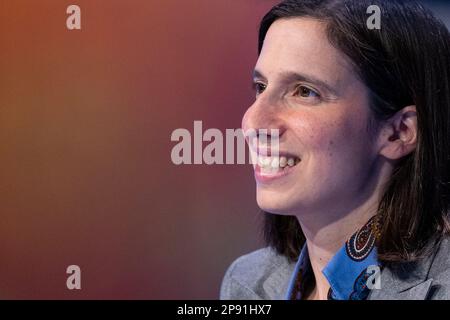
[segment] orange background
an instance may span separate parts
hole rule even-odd
[[[258,228],[261,219],[255,201],[253,174],[250,166],[173,166],[170,157],[172,131],[178,127],[192,130],[193,120],[203,120],[203,128],[239,128],[242,115],[254,98],[249,84],[256,57],[258,21],[275,2],[271,0],[73,0],[0,0],[0,299],[107,299],[214,299],[218,297],[220,282],[227,267],[236,257],[261,246]],[[82,31],[69,31],[66,27],[66,8],[71,4],[80,5],[82,12]],[[72,264],[80,265],[82,290],[70,292],[66,287],[66,267]]]

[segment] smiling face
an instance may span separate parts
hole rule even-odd
[[[369,106],[368,90],[358,77],[347,57],[331,45],[326,37],[326,24],[313,19],[303,18],[293,18],[276,20],[269,29],[260,55],[255,68],[254,80],[256,92],[256,100],[244,115],[242,126],[243,130],[256,129],[279,129],[279,158],[273,159],[265,157],[264,147],[259,142],[260,158],[255,168],[255,175],[257,182],[257,201],[262,210],[273,213],[295,215],[327,211],[327,212],[347,210],[366,194],[371,187],[370,183],[378,156],[374,138],[367,129],[369,120],[372,116]],[[253,149],[252,141],[248,141]],[[276,169],[269,168],[273,165]]]

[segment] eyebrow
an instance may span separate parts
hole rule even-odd
[[[317,78],[313,76],[299,73],[290,71],[283,71],[282,73],[281,71],[281,76],[289,81],[302,81],[307,82],[318,85],[319,86],[325,89],[335,95],[337,95],[336,89],[333,88],[333,86],[324,81]],[[267,81],[267,78],[260,71],[255,69],[253,72],[253,79],[258,79],[256,78],[262,79]]]

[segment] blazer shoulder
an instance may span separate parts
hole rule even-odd
[[[433,284],[431,290],[433,300],[434,299],[443,299],[447,300],[450,299],[450,237],[446,236],[448,237],[443,238],[441,242],[438,250],[431,266],[429,274],[429,278],[433,278]]]
[[[291,262],[284,256],[280,255],[271,248],[266,247],[242,256],[236,259],[228,268],[222,282],[220,292],[220,299],[225,300],[248,300],[271,299],[283,299],[291,275],[295,267],[295,263]]]

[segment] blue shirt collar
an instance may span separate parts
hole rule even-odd
[[[374,216],[359,230],[351,236],[349,240],[343,245],[328,263],[322,272],[327,279],[330,285],[329,299],[344,300],[361,300],[366,299],[369,293],[369,289],[367,286],[367,281],[370,275],[366,270],[371,266],[380,266],[377,257],[377,250],[375,244],[375,234],[373,230],[376,224]],[[291,278],[285,298],[288,300],[302,299],[307,287],[314,279],[308,253],[306,243],[302,249]]]

